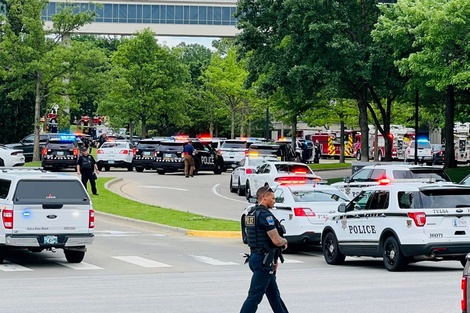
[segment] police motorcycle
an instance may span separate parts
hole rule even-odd
[[[184,154],[183,152],[184,146],[188,144],[188,137],[176,137],[172,139],[161,141],[155,152],[154,167],[159,175],[163,175],[168,172],[179,172],[184,171]],[[197,139],[193,139],[192,144],[195,151],[193,155],[195,166],[194,175],[201,171],[211,171],[215,174],[221,174],[223,170],[223,159],[221,155],[218,155],[217,151],[208,144]]]

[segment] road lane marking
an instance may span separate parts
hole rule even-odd
[[[284,262],[284,263],[288,263],[292,264],[299,263],[304,263],[303,261],[292,259],[286,259],[285,257]]]
[[[198,261],[212,265],[220,266],[231,265],[240,265],[240,264],[233,262],[226,262],[216,259],[204,256],[190,255],[193,258]]]
[[[33,270],[23,266],[17,264],[6,262],[4,264],[0,264],[0,270],[6,272],[12,272],[29,271],[33,271]]]
[[[224,196],[217,192],[217,187],[221,184],[215,184],[217,185],[213,186],[212,190],[215,195],[220,197],[226,199],[247,204],[247,201],[243,201]]]
[[[188,189],[178,188],[173,187],[157,186],[140,186],[146,188],[164,189],[165,189],[181,191],[189,191]]]
[[[109,230],[105,230],[103,231],[94,231],[94,235],[100,237],[119,237],[138,236],[151,236],[164,237],[167,235],[161,234],[153,234],[147,233],[133,232],[119,231]]]
[[[134,264],[140,266],[148,268],[159,267],[173,267],[173,266],[163,263],[158,262],[148,259],[137,256],[114,256],[113,258],[126,262]]]
[[[64,259],[50,258],[48,258],[46,259],[56,263],[69,268],[76,270],[100,270],[104,268],[102,268],[85,262],[77,263],[69,263]]]

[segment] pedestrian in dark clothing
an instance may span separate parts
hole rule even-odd
[[[271,256],[270,250],[280,247],[286,249],[288,244],[286,239],[281,237],[276,227],[277,223],[279,223],[269,209],[274,207],[275,200],[273,190],[267,186],[258,189],[257,193],[258,205],[253,208],[247,215],[245,219],[245,224],[248,242],[251,252],[248,260],[250,269],[253,273],[247,299],[245,301],[241,309],[240,313],[253,313],[257,311],[258,306],[265,294],[274,313],[289,313],[280,295],[276,280],[276,272],[278,267],[277,258]]]
[[[77,163],[77,174],[81,176],[81,180],[86,190],[87,188],[87,182],[90,181],[90,183],[93,195],[98,195],[96,185],[96,174],[100,172],[97,167],[96,162],[92,156],[88,154],[88,148],[82,146],[81,151],[82,155],[78,158]]]
[[[102,148],[101,147],[103,144],[104,143],[108,140],[107,135],[108,134],[104,133],[99,137],[98,144],[98,148]]]
[[[309,157],[308,152],[308,145],[306,141],[305,141],[300,144],[301,145],[302,153],[302,163],[304,163],[306,164]]]
[[[319,163],[319,161],[321,157],[322,149],[320,144],[318,140],[316,140],[315,143],[315,152],[314,163]]]
[[[183,150],[184,160],[184,173],[186,178],[192,177],[194,176],[195,164],[194,160],[193,155],[196,152],[193,145],[192,144],[192,140],[188,140],[188,143],[184,146]]]

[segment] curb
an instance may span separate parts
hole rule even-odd
[[[149,229],[154,230],[171,232],[194,237],[219,238],[232,238],[241,239],[241,231],[217,231],[195,230],[189,230],[182,228],[136,219],[117,215],[98,211],[95,211],[95,214],[99,216],[104,216],[117,222],[123,222],[128,223],[135,224],[140,227]],[[122,196],[110,190],[109,187],[124,180],[123,178],[116,178],[108,182],[103,186],[109,191],[121,197]]]

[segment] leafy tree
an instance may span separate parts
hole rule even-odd
[[[384,16],[380,19],[377,31],[377,38],[383,38],[388,36],[398,43],[395,52],[396,62],[402,74],[412,77],[412,84],[418,87],[423,84],[445,93],[445,128],[446,150],[453,151],[453,130],[456,101],[456,90],[468,89],[470,85],[470,48],[468,35],[470,31],[470,2],[463,0],[404,0],[389,8],[384,8]],[[415,51],[403,55],[400,44],[405,38]],[[451,167],[455,165],[453,152],[445,155],[445,167]]]
[[[111,84],[109,93],[99,106],[99,111],[118,119],[132,123],[140,123],[141,129],[141,135],[144,139],[147,134],[147,125],[149,121],[157,121],[164,111],[170,121],[180,126],[189,122],[186,113],[186,103],[188,96],[186,88],[189,77],[188,69],[180,60],[179,52],[177,49],[173,51],[158,44],[152,31],[146,29],[130,39],[123,41],[111,58],[113,67],[110,73]]]
[[[68,61],[69,51],[62,43],[73,30],[92,21],[94,13],[90,11],[74,14],[73,4],[64,3],[59,12],[52,17],[53,27],[49,30],[45,29],[44,23],[41,19],[41,13],[47,3],[45,0],[32,0],[28,1],[16,0],[4,0],[7,13],[2,23],[0,49],[0,74],[7,80],[17,79],[15,87],[8,93],[8,97],[15,99],[20,99],[25,95],[33,91],[35,95],[34,120],[34,127],[35,139],[33,161],[39,161],[39,141],[41,106],[50,94],[50,91],[59,89],[63,86],[66,73],[71,73],[76,65]]]
[[[235,131],[236,113],[240,111],[244,101],[247,101],[247,92],[244,88],[244,83],[248,75],[248,73],[245,68],[245,64],[244,60],[237,60],[237,56],[235,47],[230,47],[227,52],[227,55],[223,56],[218,53],[212,55],[210,66],[203,72],[202,79],[205,87],[219,102],[224,104],[229,111],[231,116],[231,131],[230,129],[231,138],[235,138]]]

